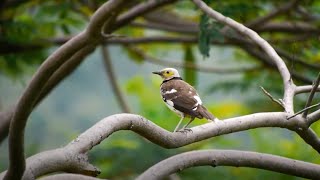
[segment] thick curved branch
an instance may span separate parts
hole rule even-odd
[[[316,133],[310,128],[306,129],[308,130],[299,129],[295,130],[298,135],[307,143],[311,146],[320,154],[320,140]]]
[[[173,133],[163,129],[141,116],[132,114],[118,114],[107,117],[99,122],[83,133],[70,143],[64,147],[55,150],[47,151],[35,155],[27,159],[27,166],[25,174],[25,177],[37,177],[49,172],[70,171],[70,167],[78,167],[81,171],[81,165],[75,161],[70,161],[69,166],[56,166],[56,164],[63,164],[71,158],[75,158],[79,155],[85,154],[95,146],[99,144],[113,133],[122,130],[131,130],[151,141],[154,143],[166,148],[177,148],[196,142],[225,134],[229,134],[235,132],[244,131],[250,129],[265,127],[275,127],[286,128],[293,131],[299,131],[307,128],[306,122],[299,116],[292,118],[289,122],[287,119],[287,113],[281,112],[270,112],[268,113],[259,113],[232,118],[221,121],[218,123],[209,123],[191,128],[192,131],[178,132]],[[320,153],[319,147],[311,143],[307,142],[308,143]],[[55,163],[47,163],[53,158],[52,154],[56,154],[54,158]]]
[[[112,64],[107,46],[102,46],[102,50],[103,60],[104,66],[111,86],[121,108],[123,112],[128,113],[132,112],[131,111],[129,106],[117,82],[115,73],[113,69]]]
[[[214,167],[221,166],[248,167],[267,170],[295,176],[302,177],[310,179],[316,179],[320,177],[320,165],[305,162],[273,155],[261,153],[246,151],[224,150],[199,150],[180,154],[173,156],[158,163],[151,167],[143,173],[136,179],[141,180],[147,180],[151,179],[155,180],[162,179],[173,173],[181,171],[188,168],[199,166],[210,166]]]
[[[26,124],[28,116],[29,116],[38,97],[38,93],[42,88],[53,73],[62,65],[64,61],[68,59],[80,49],[89,44],[96,44],[99,40],[96,34],[88,34],[91,33],[95,33],[99,32],[103,24],[101,18],[101,17],[105,18],[109,16],[118,10],[124,1],[120,1],[112,0],[101,6],[97,12],[99,16],[94,15],[86,30],[80,33],[58,49],[51,55],[47,59],[40,67],[29,84],[21,97],[18,102],[10,124],[9,139],[9,168],[7,173],[4,179],[20,179],[23,174],[25,168],[24,147],[24,131]]]
[[[66,174],[58,174],[47,176],[39,179],[42,180],[58,180],[56,179],[63,180],[103,180],[99,178],[91,177],[77,174],[73,174],[67,173],[69,174],[64,173]]]
[[[285,109],[287,113],[289,113],[293,114],[294,110],[293,109],[293,103],[294,89],[295,85],[292,81],[290,73],[287,67],[283,61],[269,43],[259,36],[257,33],[241,24],[215,11],[205,4],[203,1],[199,0],[193,0],[194,3],[205,13],[212,18],[216,19],[219,22],[229,26],[237,31],[241,34],[246,36],[251,40],[257,44],[270,58],[276,66],[283,80],[284,90],[283,100],[285,105]]]

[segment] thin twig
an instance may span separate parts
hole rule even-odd
[[[311,109],[320,105],[320,103],[316,103],[318,104],[315,104],[306,108],[303,109],[299,111],[293,115],[287,118],[288,120],[304,112],[309,110],[310,109]]]
[[[312,102],[315,92],[316,92],[320,82],[320,73],[319,73],[315,82],[309,96],[305,106],[305,108],[309,107]],[[306,109],[302,115],[303,118],[306,118],[308,114],[308,109]]]
[[[115,95],[123,112],[128,113],[132,112],[131,111],[127,102],[117,82],[116,77],[114,70],[112,66],[112,62],[111,61],[109,52],[107,46],[102,46],[102,50],[103,60],[104,66],[108,77],[112,88]]]
[[[260,87],[261,89],[264,93],[265,94],[274,102],[281,106],[284,110],[285,108],[283,102],[281,102],[281,101],[276,99],[268,92],[261,86]]]

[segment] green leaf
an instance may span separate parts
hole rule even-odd
[[[197,75],[197,71],[192,69],[185,68],[184,71],[184,79],[193,86],[197,85],[196,84]],[[190,45],[185,45],[184,48],[184,63],[185,65],[190,64],[195,64],[195,58]]]
[[[211,55],[209,54],[210,48],[210,44],[212,40],[220,41],[224,41],[224,39],[222,35],[220,34],[219,30],[221,29],[222,25],[217,23],[216,22],[211,20],[206,14],[203,14],[200,19],[199,28],[200,30],[198,42],[198,46],[201,54],[205,57],[209,57]]]

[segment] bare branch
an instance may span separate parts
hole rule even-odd
[[[273,97],[270,93],[265,90],[261,85],[260,87],[264,93],[265,94],[274,102],[281,106],[284,110],[285,108],[282,102],[274,98]]]
[[[42,180],[58,180],[56,179],[63,180],[103,180],[99,178],[91,177],[82,175],[66,173],[64,174],[58,174],[47,176],[39,179]]]
[[[305,178],[312,179],[317,179],[320,175],[320,165],[305,162],[284,157],[261,153],[247,151],[225,150],[199,150],[197,151],[187,152],[173,156],[158,163],[148,169],[137,178],[139,180],[150,180],[148,179],[158,180],[163,179],[169,175],[173,173],[181,171],[188,168],[199,166],[210,166],[214,167],[221,166],[248,167],[262,169]]]
[[[119,9],[123,2],[122,0],[118,1],[112,0],[101,6],[97,11],[98,15],[94,14],[86,30],[80,33],[65,44],[48,57],[46,61],[42,64],[38,70],[22,95],[18,102],[10,124],[9,139],[9,168],[4,179],[21,179],[22,176],[25,169],[24,144],[24,131],[28,117],[30,114],[38,97],[38,93],[42,88],[45,84],[51,75],[62,65],[64,61],[68,59],[80,49],[89,44],[97,44],[99,39],[95,38],[100,36],[100,30],[103,23],[108,16],[115,13]],[[99,32],[99,35],[89,33],[96,33]],[[102,18],[104,18],[102,23]]]
[[[316,111],[312,113],[307,116],[307,122],[309,126],[320,119],[320,109],[316,110]]]
[[[298,129],[294,131],[307,143],[320,154],[320,140],[315,132],[310,128],[306,129],[307,130],[299,129],[298,127]]]
[[[318,28],[317,27],[305,22],[270,22],[257,27],[254,29],[258,32],[282,32],[296,34],[306,33],[310,33],[319,34],[320,32]]]
[[[319,85],[320,81],[320,73],[319,73],[316,80],[310,93],[308,99],[306,103],[305,108],[306,109],[302,115],[303,118],[306,118],[308,114],[308,110],[310,110],[306,108],[309,107],[311,104],[315,93]]]
[[[228,73],[240,73],[244,72],[253,71],[258,69],[261,67],[252,67],[232,68],[212,67],[211,67],[199,65],[192,63],[181,63],[167,60],[163,60],[149,55],[143,52],[144,51],[134,46],[128,46],[128,47],[131,51],[135,53],[141,57],[146,61],[156,64],[161,65],[168,67],[168,66],[173,67],[180,67],[192,69],[197,70],[202,72],[213,73],[217,73],[221,74]]]
[[[49,172],[70,171],[69,167],[79,167],[81,172],[81,166],[75,162],[68,166],[55,166],[58,164],[64,164],[71,157],[77,158],[78,155],[85,154],[95,146],[99,144],[113,133],[122,130],[130,130],[135,132],[146,138],[154,143],[166,148],[177,148],[206,139],[235,132],[244,131],[250,129],[265,127],[277,127],[284,128],[301,133],[301,137],[316,150],[320,153],[320,143],[316,138],[312,131],[305,131],[302,129],[307,129],[306,121],[298,116],[288,121],[287,118],[287,113],[281,112],[272,112],[268,113],[259,113],[243,116],[228,119],[215,123],[213,122],[191,128],[192,131],[178,132],[173,133],[163,129],[141,116],[130,114],[118,114],[107,117],[97,123],[79,136],[65,147],[50,151],[43,152],[27,159],[27,170],[25,174],[37,177]],[[49,163],[49,161],[53,161],[56,163]]]
[[[108,50],[107,46],[102,46],[102,49],[103,61],[106,72],[112,88],[115,95],[118,100],[120,106],[123,112],[128,113],[132,112],[131,111],[127,102],[117,82],[115,73],[113,69],[112,64]]]
[[[311,91],[312,90],[314,86],[310,85],[306,85],[304,86],[297,86],[295,89],[295,94],[307,93]],[[319,92],[320,90],[320,86],[317,86],[319,87],[315,90]]]
[[[224,16],[218,12],[215,11],[205,4],[203,1],[199,0],[193,0],[194,3],[205,13],[209,16],[215,19],[219,22],[229,26],[249,38],[259,46],[270,58],[276,66],[281,75],[282,79],[283,79],[284,91],[283,99],[285,107],[286,112],[291,113],[293,113],[293,101],[294,89],[295,85],[292,81],[290,73],[287,67],[283,61],[269,43],[259,36],[257,33],[241,24],[229,18]]]
[[[320,104],[320,103],[318,103],[311,106],[307,106],[309,107],[303,109],[299,111],[293,115],[289,117],[288,116],[288,120],[306,111],[315,107],[319,106]]]

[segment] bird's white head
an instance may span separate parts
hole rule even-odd
[[[156,74],[161,76],[163,80],[168,80],[176,77],[180,77],[179,73],[176,69],[172,68],[165,68],[160,71],[153,72],[151,73]]]

